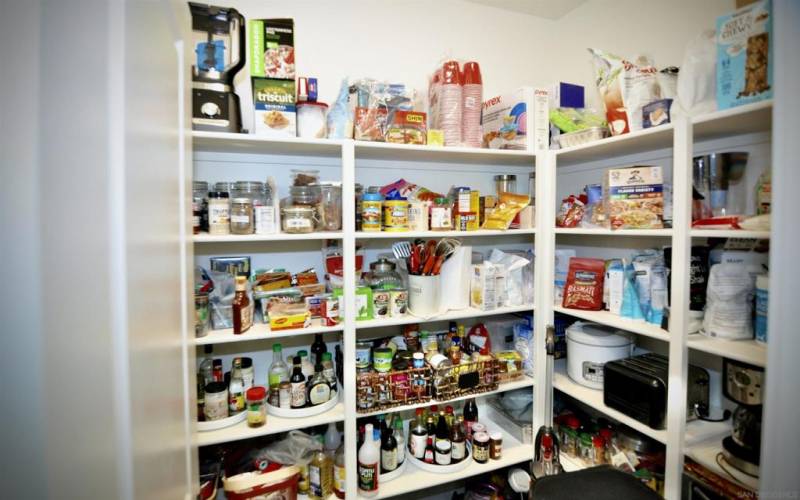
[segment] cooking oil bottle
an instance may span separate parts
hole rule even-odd
[[[314,453],[311,461],[308,466],[309,470],[309,478],[310,486],[308,494],[309,498],[313,500],[323,500],[328,498],[333,492],[333,460],[321,448]]]

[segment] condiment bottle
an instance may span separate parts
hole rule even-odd
[[[308,466],[309,476],[309,489],[308,498],[315,500],[322,500],[327,498],[333,493],[333,460],[321,449],[315,452],[311,461]]]
[[[379,480],[379,468],[380,456],[379,445],[375,442],[372,424],[366,424],[363,443],[359,449],[358,456],[358,494],[367,497],[373,497],[378,494]]]
[[[335,455],[333,480],[334,482],[334,493],[338,499],[345,499],[345,483],[346,485],[345,466],[344,447],[342,444],[337,450]]]
[[[306,404],[306,377],[302,374],[301,359],[298,355],[293,358],[293,371],[289,381],[291,384],[291,409],[303,408]]]
[[[308,382],[308,401],[311,406],[323,404],[329,401],[331,395],[330,388],[327,378],[323,375],[322,361],[320,359],[315,368],[315,372]]]
[[[235,282],[235,294],[232,307],[233,321],[233,334],[241,334],[247,331],[253,325],[253,307],[247,292],[247,278],[244,276],[237,276]]]
[[[450,439],[452,444],[451,453],[451,461],[455,463],[459,462],[466,457],[466,435],[464,431],[464,419],[463,415],[459,415],[456,422],[451,428]]]

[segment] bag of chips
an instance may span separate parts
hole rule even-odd
[[[529,204],[530,200],[529,195],[523,195],[506,192],[499,193],[499,200],[493,211],[488,215],[482,226],[483,229],[498,229],[503,230],[508,229],[514,219],[519,212]]]

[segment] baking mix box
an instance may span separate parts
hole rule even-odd
[[[248,21],[250,76],[254,77],[295,80],[294,23],[293,19],[258,19]]]
[[[521,87],[509,93],[490,98],[484,102],[482,112],[483,146],[493,149],[546,150],[548,146],[549,123],[548,116],[548,90],[543,88]],[[532,122],[528,120],[528,108],[532,108]]]
[[[604,190],[606,194],[605,207],[607,216],[612,229],[651,229],[663,227],[663,209],[664,205],[663,182],[663,172],[660,166],[635,166],[627,168],[613,168],[606,171]]]
[[[296,103],[295,84],[294,80],[283,80],[259,78],[253,78],[254,129],[256,135],[273,138],[296,137]]]
[[[718,109],[726,109],[736,106],[771,98],[773,94],[773,67],[772,13],[770,0],[761,0],[737,10],[730,14],[718,17],[716,27],[717,54],[716,89]]]

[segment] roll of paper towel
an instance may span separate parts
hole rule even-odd
[[[455,251],[453,255],[442,265],[441,274],[441,290],[442,294],[440,306],[443,311],[464,309],[469,308],[470,274],[472,255],[472,248],[469,246],[460,246]]]

